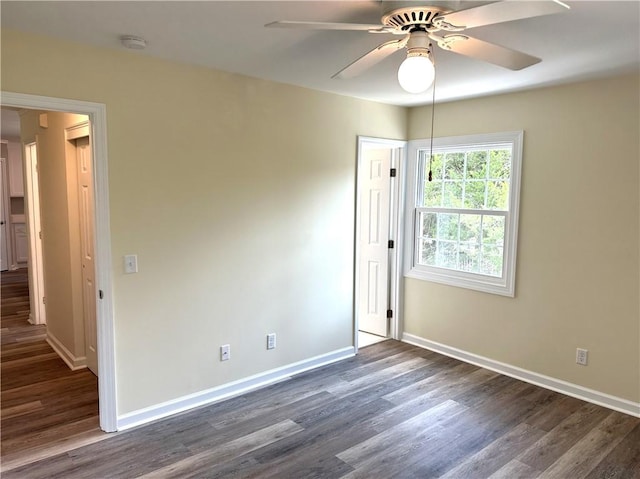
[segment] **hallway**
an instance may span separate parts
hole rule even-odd
[[[3,272],[1,278],[1,442],[2,470],[5,471],[20,464],[27,457],[46,456],[74,444],[92,442],[106,435],[99,430],[97,378],[87,369],[72,371],[54,351],[46,341],[46,325],[29,325],[29,292],[27,270],[21,269],[16,271]]]

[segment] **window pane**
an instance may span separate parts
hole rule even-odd
[[[508,149],[503,149],[501,150],[492,150],[490,154],[489,178],[496,179],[510,179],[511,151]]]
[[[486,205],[487,209],[504,210],[508,210],[509,182],[496,180],[487,182],[487,203]]]
[[[487,275],[500,277],[502,275],[503,255],[503,247],[487,246],[482,246],[482,256],[481,267],[479,272]]]
[[[436,255],[436,241],[431,239],[423,239],[421,242],[421,247],[420,258],[421,264],[433,266],[435,265]]]
[[[504,241],[505,225],[505,217],[501,216],[488,216],[483,216],[482,234],[482,241],[483,245],[495,245],[502,246]]]
[[[465,182],[465,194],[464,207],[471,209],[480,209],[484,208],[485,204],[485,199],[486,181],[478,180],[480,181],[475,181]]]
[[[452,242],[438,241],[437,245],[436,264],[435,266],[452,269],[456,269],[457,265],[457,244]]]
[[[436,238],[437,226],[437,215],[434,213],[421,213],[422,232],[421,235],[424,238]]]
[[[505,227],[505,216],[474,214],[460,214],[425,212],[420,212],[420,219],[421,236],[419,242],[418,263],[425,265],[476,273],[493,276],[501,277],[502,273],[504,231]]]
[[[443,178],[443,170],[444,154],[434,154],[433,156],[431,165],[432,177],[433,180],[439,180]],[[425,165],[425,174],[424,176],[427,180],[429,169],[429,157],[428,152],[425,157],[426,158]]]
[[[462,207],[462,189],[463,181],[444,181],[444,195],[442,203],[442,207],[454,208],[458,208]]]
[[[445,156],[445,179],[464,179],[464,173],[465,153],[447,153]]]
[[[442,206],[442,181],[433,181],[431,182],[425,181],[424,202],[424,206],[428,206],[433,207]]]
[[[480,248],[478,245],[468,244],[460,244],[459,260],[459,264],[458,268],[462,271],[471,272],[479,272],[480,266]]]
[[[474,243],[478,245],[480,244],[481,234],[481,215],[460,214],[460,241]]]
[[[458,226],[459,214],[438,214],[437,238],[441,240],[447,240],[458,241]]]
[[[485,179],[487,176],[487,151],[472,151],[467,154],[467,179]]]

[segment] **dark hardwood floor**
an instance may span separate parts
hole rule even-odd
[[[247,394],[120,433],[114,434],[99,442],[76,447],[3,470],[3,478],[206,478],[419,478],[442,477],[459,479],[494,478],[640,478],[640,419],[619,413],[544,389],[404,343],[390,340],[363,348],[356,357],[296,376],[292,379]]]
[[[32,325],[28,323],[29,311],[29,295],[27,269],[16,270],[1,274],[1,333],[0,444],[2,469],[32,461],[36,458],[53,454],[59,450],[66,450],[69,444],[81,444],[108,437],[99,428],[97,378],[87,370],[72,371],[53,350],[46,341],[46,327],[42,325]]]

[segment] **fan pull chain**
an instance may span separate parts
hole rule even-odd
[[[432,61],[434,65],[434,79],[432,89],[432,102],[431,123],[430,146],[429,164],[428,181],[432,183],[432,170],[433,148],[434,122],[435,102],[436,71],[435,64],[435,60],[432,43],[429,44],[429,49],[431,56]]]

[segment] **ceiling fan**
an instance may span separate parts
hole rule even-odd
[[[332,78],[352,78],[362,73],[388,56],[406,47],[407,55],[397,74],[402,88],[412,93],[421,93],[429,88],[435,76],[431,54],[432,40],[442,49],[481,60],[513,70],[520,70],[540,62],[539,58],[492,43],[471,37],[461,32],[472,28],[566,11],[569,7],[558,0],[544,0],[532,1],[504,0],[467,9],[455,11],[440,6],[418,5],[414,2],[404,2],[398,7],[398,2],[392,2],[393,6],[384,13],[379,24],[338,23],[305,21],[278,21],[267,24],[266,27],[293,28],[316,30],[342,30],[365,31],[370,33],[402,35],[401,39],[388,41],[378,46],[333,75]]]

